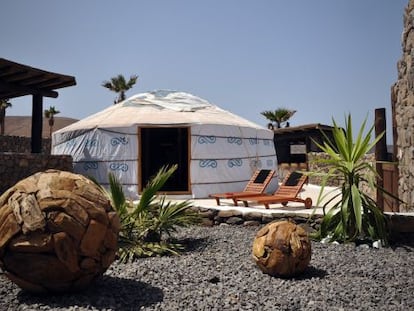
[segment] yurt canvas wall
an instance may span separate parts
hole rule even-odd
[[[54,133],[52,139],[52,154],[72,154],[75,172],[96,178],[103,185],[108,185],[108,173],[113,173],[123,185],[128,196],[135,198],[146,184],[150,177],[163,165],[178,164],[178,169],[162,191],[167,193],[187,195],[196,198],[205,198],[211,193],[234,191],[242,190],[256,168],[276,169],[277,162],[273,139],[273,132],[217,107],[198,97],[187,93],[168,91],[157,91],[138,94],[122,102],[75,123]]]

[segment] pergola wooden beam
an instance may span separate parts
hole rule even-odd
[[[58,92],[54,90],[61,88],[76,85],[75,77],[59,74],[42,70],[0,58],[0,100],[7,99],[28,95],[32,95],[32,132],[31,143],[32,153],[41,153],[42,145],[43,102],[43,97],[58,98]]]
[[[41,95],[45,97],[57,98],[58,96],[58,92],[50,90],[43,90],[36,87],[25,86],[20,84],[10,83],[3,81],[0,77],[0,92],[1,94],[2,90],[7,90],[8,95],[10,96],[6,98],[13,98],[32,94]]]

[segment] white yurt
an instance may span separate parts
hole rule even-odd
[[[67,154],[73,157],[74,171],[85,176],[93,176],[101,185],[108,186],[108,173],[113,173],[122,183],[127,196],[136,199],[149,180],[162,166],[175,164],[179,167],[162,190],[168,195],[182,195],[189,198],[205,198],[212,193],[238,191],[242,190],[256,169],[277,169],[277,161],[273,138],[273,132],[216,106],[196,96],[183,92],[159,90],[135,95],[123,101],[53,133],[52,140],[52,154]]]

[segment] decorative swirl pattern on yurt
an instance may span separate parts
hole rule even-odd
[[[249,141],[250,145],[257,145],[259,142],[260,141],[256,138],[249,138]]]
[[[232,168],[233,167],[241,167],[243,163],[243,160],[241,159],[229,159],[228,162],[228,167]]]
[[[98,162],[96,161],[91,161],[87,162],[84,162],[84,163],[83,167],[85,171],[91,170],[95,170],[98,169]]]
[[[198,137],[198,143],[201,144],[214,144],[216,141],[216,137],[214,136],[202,136]]]
[[[85,144],[85,148],[96,147],[98,144],[98,140],[96,139],[90,139],[86,140]]]
[[[128,140],[125,136],[123,137],[115,137],[111,139],[111,144],[112,146],[116,146],[122,144],[122,145],[126,145],[128,144]]]
[[[120,163],[112,162],[114,163],[110,163],[109,168],[114,171],[121,171],[125,172],[128,171],[128,165],[125,163]]]
[[[227,140],[229,144],[233,144],[242,145],[242,139],[238,137],[228,137]]]
[[[217,160],[207,159],[205,160],[200,160],[199,165],[199,166],[203,168],[207,167],[216,168],[217,166]]]

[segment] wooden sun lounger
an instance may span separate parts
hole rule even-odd
[[[243,191],[237,192],[227,192],[223,193],[211,194],[209,196],[216,199],[217,205],[220,205],[220,199],[232,199],[234,204],[234,205],[238,205],[236,199],[246,197],[260,196],[263,195],[264,191],[268,185],[271,181],[275,171],[273,170],[261,169],[263,170],[257,170],[253,175],[247,184]]]
[[[263,204],[267,210],[270,204],[280,203],[285,206],[289,202],[297,202],[304,203],[306,208],[312,208],[312,199],[308,197],[309,198],[302,199],[299,195],[308,177],[298,172],[292,172],[286,176],[282,183],[273,195],[265,195],[236,198],[236,205],[238,201],[243,201],[244,206],[248,207],[249,202],[254,202],[258,204]]]

